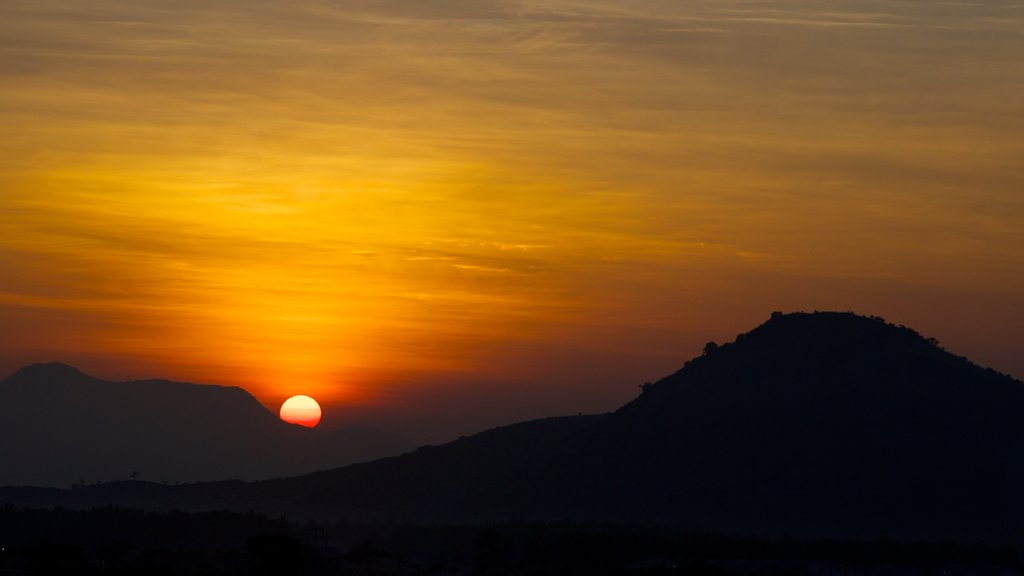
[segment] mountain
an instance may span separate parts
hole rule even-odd
[[[380,431],[356,427],[334,431],[312,430],[284,423],[241,388],[200,385],[158,380],[111,382],[96,379],[70,366],[55,363],[27,366],[0,383],[0,485],[67,486],[77,483],[127,479],[136,472],[143,479],[172,482],[241,478],[251,480],[293,475],[399,453],[408,446],[399,439]]]
[[[404,455],[296,477],[253,483],[214,483],[165,488],[143,483],[123,483],[70,492],[0,491],[0,500],[78,506],[111,503],[153,508],[195,510],[226,507],[306,518],[349,518],[452,522],[491,522],[511,519],[601,521],[667,525],[709,531],[844,538],[945,539],[966,542],[1024,542],[1024,384],[953,355],[908,328],[849,313],[775,314],[766,323],[722,346],[709,343],[704,354],[657,383],[645,385],[639,397],[611,414],[538,420],[494,429],[438,447],[425,447]]]

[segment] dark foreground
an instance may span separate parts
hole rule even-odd
[[[107,507],[84,511],[25,509],[8,506],[0,509],[0,574],[125,574],[170,575],[184,574],[481,575],[531,574],[546,575],[652,575],[656,574],[800,576],[870,576],[877,575],[1010,576],[1023,573],[1020,552],[1012,548],[980,545],[966,546],[937,542],[847,541],[702,534],[662,528],[590,523],[515,523],[437,526],[405,523],[364,523],[344,521],[300,524],[259,515],[224,512],[165,514]]]

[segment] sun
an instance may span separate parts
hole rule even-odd
[[[313,428],[320,422],[322,413],[319,405],[313,398],[303,395],[296,395],[286,400],[282,405],[280,409],[280,418],[284,421],[289,423],[298,424],[306,427]]]

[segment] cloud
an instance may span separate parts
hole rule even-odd
[[[669,331],[671,324],[737,317],[724,295],[767,310],[808,278],[844,279],[864,294],[883,293],[878,280],[898,277],[976,296],[997,285],[1022,293],[1020,171],[1024,122],[1021,15],[1018,2],[936,3],[873,1],[684,2],[669,0],[421,1],[205,2],[38,0],[0,3],[0,255],[6,273],[0,279],[4,320],[70,327],[64,347],[95,346],[97,355],[130,354],[143,326],[161,334],[145,352],[190,350],[208,380],[218,365],[275,364],[280,378],[358,379],[366,389],[383,357],[402,356],[401,369],[464,370],[486,361],[485,347],[554,341],[604,349],[592,334],[643,321]],[[23,350],[47,346],[41,331],[30,339],[0,341]],[[985,300],[989,316],[1015,301],[1003,295]]]

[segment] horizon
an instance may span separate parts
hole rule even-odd
[[[447,443],[458,438],[496,428],[551,417],[583,415],[582,411],[571,413],[534,415],[517,420],[491,422],[478,429],[455,428],[453,432],[435,432],[429,435],[421,435],[421,431],[414,427],[403,427],[392,421],[390,426],[368,421],[346,421],[325,413],[325,425],[311,427],[330,431],[343,429],[353,426],[399,433],[402,439],[417,444]],[[763,322],[737,334],[731,339],[710,342],[719,347],[739,342],[742,336],[766,325],[778,317],[822,315],[852,316],[853,318],[881,322],[892,329],[907,329],[947,353],[982,369],[995,370],[991,367],[979,364],[972,359],[947,349],[939,339],[921,334],[912,327],[893,322],[880,316],[860,314],[854,311],[822,310],[797,310],[793,311],[775,311]],[[197,386],[234,387],[241,389],[258,401],[252,393],[243,387],[206,382],[185,382],[154,376],[124,380],[109,379],[59,360],[26,365],[5,376],[0,377],[0,383],[24,370],[54,368],[69,369],[102,382],[144,384],[149,381],[155,381]],[[593,411],[585,414],[598,414],[609,413],[636,399],[641,394],[633,387],[624,401],[608,409]],[[707,354],[706,347],[703,352],[686,359],[675,369],[653,380],[655,382],[670,378],[688,363]],[[259,402],[269,415],[277,416],[279,407]],[[1024,381],[1012,374],[994,370],[999,374],[1006,376],[1020,384]],[[644,389],[653,382],[648,382],[639,387]]]
[[[511,422],[556,415],[610,411],[634,397],[639,385],[673,373],[709,341],[729,341],[781,310],[852,310],[911,327],[982,366],[1024,379],[1024,138],[1023,13],[1010,1],[934,5],[878,0],[824,4],[807,0],[753,4],[739,0],[705,3],[574,1],[301,2],[228,3],[37,0],[0,4],[0,264],[0,373],[55,359],[107,380],[161,379],[242,387],[273,412],[289,395],[308,394],[324,407],[324,427],[365,424],[437,441]]]

